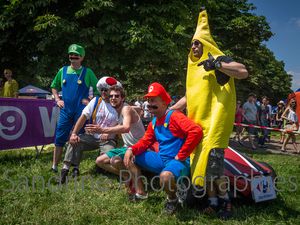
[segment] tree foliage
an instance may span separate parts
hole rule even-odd
[[[122,81],[129,95],[142,94],[151,82],[158,81],[166,85],[172,94],[184,95],[187,56],[201,6],[205,6],[209,13],[211,29],[215,39],[221,49],[236,60],[245,64],[250,72],[250,77],[246,80],[236,82],[238,95],[243,97],[249,92],[254,90],[258,94],[266,94],[277,99],[285,96],[290,91],[291,77],[284,70],[284,63],[276,60],[272,52],[261,43],[268,40],[272,35],[270,28],[264,17],[253,15],[250,11],[255,8],[245,0],[189,0],[185,1],[175,0],[85,0],[72,1],[52,0],[9,0],[0,2],[0,30],[2,39],[0,41],[0,52],[1,67],[11,67],[21,84],[33,83],[42,87],[49,87],[51,81],[59,68],[68,62],[66,50],[70,43],[81,43],[86,49],[85,64],[93,69],[97,76],[108,75],[113,75]]]

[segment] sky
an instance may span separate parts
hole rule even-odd
[[[285,64],[285,69],[289,74],[293,75],[292,85],[291,89],[295,91],[300,87],[300,0],[249,0],[248,2],[252,3],[258,8],[252,12],[253,14],[266,16],[265,17],[271,28],[271,32],[275,34],[265,43],[268,48],[273,52],[277,60],[282,60]]]

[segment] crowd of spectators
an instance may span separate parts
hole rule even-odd
[[[263,127],[276,128],[280,129],[280,137],[279,142],[282,146],[280,151],[286,152],[286,145],[291,138],[294,149],[296,153],[300,153],[300,151],[297,149],[296,136],[293,132],[299,130],[299,123],[297,115],[295,112],[297,103],[294,95],[290,95],[286,102],[282,100],[279,101],[276,106],[271,106],[268,96],[262,96],[259,100],[254,93],[250,93],[246,102],[242,105],[240,100],[237,101],[236,113],[235,118],[235,122],[239,124],[242,123],[248,125],[254,125]],[[267,148],[266,143],[270,142],[270,130],[262,128],[256,128],[252,126],[245,127],[243,126],[236,126],[234,139],[240,143],[241,145],[245,146],[244,142],[247,138],[252,149],[252,150],[256,150],[258,148]]]

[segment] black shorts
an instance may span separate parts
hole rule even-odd
[[[219,178],[224,175],[224,149],[222,148],[214,148],[216,149],[212,149],[209,154],[207,166],[206,171],[206,180],[209,181],[213,180],[214,179]]]

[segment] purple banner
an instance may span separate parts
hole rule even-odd
[[[49,144],[54,142],[55,130],[59,112],[59,108],[55,106],[55,102],[53,100],[35,99],[24,99],[4,98],[0,98],[0,150],[41,145]]]

